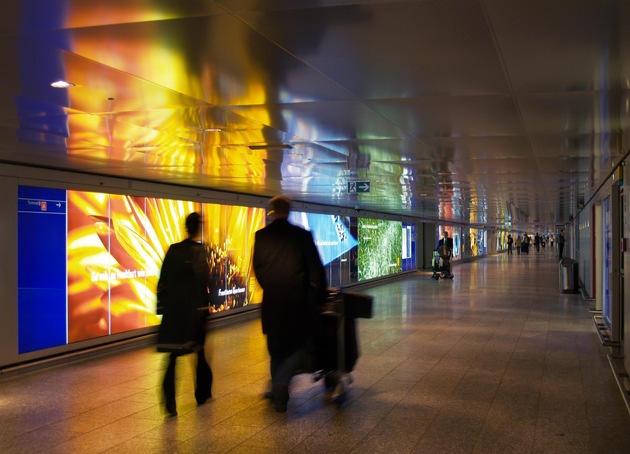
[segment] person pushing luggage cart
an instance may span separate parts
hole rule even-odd
[[[440,278],[453,279],[454,276],[451,271],[451,261],[453,253],[453,239],[449,237],[449,233],[445,230],[443,233],[443,238],[439,240],[437,248],[433,251],[432,268],[433,270],[432,279],[440,280]]]
[[[319,308],[326,298],[327,281],[325,271],[311,233],[303,228],[291,224],[288,220],[291,207],[291,199],[280,194],[270,200],[268,214],[274,220],[265,227],[256,232],[252,263],[255,275],[263,290],[261,309],[261,322],[263,332],[266,336],[270,362],[271,387],[264,396],[272,400],[276,412],[286,412],[290,396],[289,389],[292,379],[302,367],[303,359],[318,317]]]

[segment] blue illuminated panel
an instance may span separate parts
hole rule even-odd
[[[350,233],[347,227],[339,216],[335,215],[299,212],[291,212],[289,216],[289,221],[294,224],[302,227],[312,232],[314,240],[320,255],[323,264],[327,265],[344,254],[357,245],[357,241]]]
[[[66,190],[19,186],[18,191],[18,335],[19,354],[66,344],[66,291],[67,287],[66,266]]]
[[[415,223],[403,222],[402,227],[402,270],[407,271],[416,270],[416,244],[415,240],[416,236]]]

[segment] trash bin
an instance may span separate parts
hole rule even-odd
[[[578,293],[578,264],[575,260],[567,258],[563,258],[560,262],[559,267],[559,276],[560,290],[564,293]]]

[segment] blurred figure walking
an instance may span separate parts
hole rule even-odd
[[[197,354],[195,396],[198,405],[205,403],[212,395],[211,391],[213,378],[212,371],[205,357],[206,320],[209,312],[208,299],[210,283],[210,272],[206,248],[199,242],[201,222],[199,213],[191,213],[186,219],[187,239],[170,246],[164,259],[158,284],[158,313],[163,315],[158,334],[157,351],[170,353],[163,383],[163,394],[166,411],[172,416],[177,416],[175,380],[176,361],[179,356],[191,353]]]
[[[262,329],[267,338],[267,345],[270,356],[270,367],[272,387],[267,397],[272,398],[276,412],[286,412],[289,398],[289,387],[292,377],[303,367],[307,344],[313,337],[313,332],[319,313],[319,304],[325,300],[327,286],[325,272],[311,233],[288,222],[291,200],[285,196],[276,196],[270,200],[268,215],[274,219],[269,225],[256,232],[253,256],[253,264],[255,275],[263,290],[263,297],[261,311]]]

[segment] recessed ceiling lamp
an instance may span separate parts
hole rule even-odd
[[[58,88],[68,88],[73,87],[76,85],[74,84],[66,81],[60,80],[50,83],[51,87]]]

